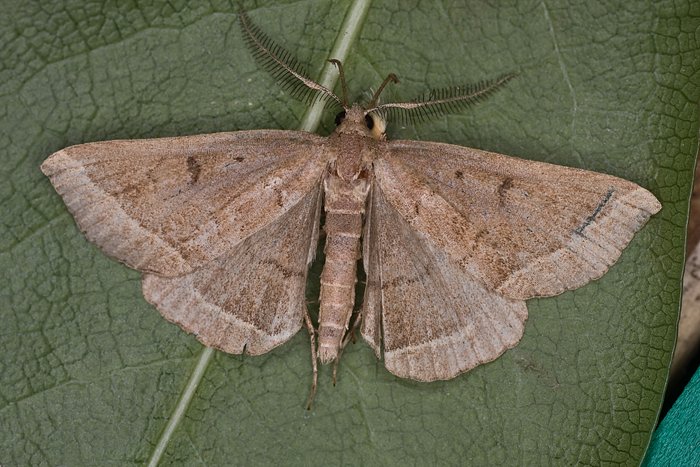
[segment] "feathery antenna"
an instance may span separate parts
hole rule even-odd
[[[399,83],[399,79],[397,77],[394,73],[390,73],[385,79],[374,94],[373,94],[372,98],[366,107],[371,108],[375,107],[379,100],[380,95],[386,86],[389,82],[393,82],[395,84]]]
[[[348,93],[344,71],[343,65],[340,60],[336,59],[329,59],[328,61],[337,67],[341,83],[342,93],[342,100],[341,104],[345,110],[349,108],[348,101]]]
[[[327,88],[310,79],[306,70],[288,51],[278,45],[253,23],[245,11],[239,9],[239,20],[244,39],[256,61],[273,76],[278,83],[293,96],[303,101],[310,103],[318,99],[326,102],[331,99],[342,105],[340,98]]]
[[[308,78],[308,73],[301,63],[286,50],[274,42],[257,26],[253,23],[245,11],[239,8],[239,19],[244,40],[258,63],[272,75],[279,84],[293,96],[309,103],[319,100],[325,104],[331,99],[347,110],[349,106],[347,88],[341,63],[336,58],[329,61],[337,66],[340,74],[343,96],[342,100],[331,90]],[[517,75],[510,72],[492,80],[486,80],[473,84],[431,90],[416,99],[406,102],[378,104],[379,96],[389,82],[399,83],[394,73],[388,75],[370,101],[366,113],[388,114],[391,119],[405,123],[417,123],[446,114],[460,111],[487,98]]]
[[[417,123],[446,114],[460,111],[488,97],[502,87],[509,81],[517,76],[511,72],[492,80],[486,80],[473,84],[431,90],[413,101],[381,104],[367,110],[368,113],[373,112],[388,113],[390,117],[404,123]]]

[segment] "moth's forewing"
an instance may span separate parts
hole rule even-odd
[[[414,141],[391,141],[386,156],[374,163],[376,179],[387,199],[412,228],[428,238],[430,242],[458,263],[463,270],[491,289],[513,300],[555,295],[581,286],[603,275],[616,260],[634,235],[661,206],[652,194],[634,183],[610,175],[526,160],[454,145]]]
[[[327,162],[320,148],[323,138],[306,132],[259,130],[170,138],[97,142],[68,147],[50,156],[41,167],[63,199],[82,231],[107,254],[138,270],[170,277],[188,273],[215,259],[227,254],[241,242],[278,218],[302,200],[318,183]]]

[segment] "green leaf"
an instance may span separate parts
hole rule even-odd
[[[0,465],[146,463],[164,439],[163,464],[511,464],[638,463],[644,455],[658,413],[675,336],[688,199],[697,149],[700,63],[697,40],[700,10],[692,0],[576,2],[570,0],[493,2],[374,1],[345,63],[351,92],[359,98],[391,71],[403,81],[388,91],[408,100],[425,90],[518,72],[519,78],[484,103],[463,114],[448,116],[416,128],[390,128],[390,136],[442,141],[609,173],[632,180],[656,193],[664,207],[635,238],[618,263],[601,280],[554,298],[528,301],[530,315],[522,342],[497,360],[448,382],[421,384],[391,376],[362,341],[345,349],[335,388],[328,367],[321,367],[319,390],[313,411],[303,409],[311,374],[307,334],[300,332],[291,342],[259,358],[213,353],[188,405],[181,397],[204,351],[196,339],[163,319],[141,296],[139,274],[107,258],[80,234],[63,204],[37,167],[49,154],[68,145],[97,140],[166,136],[257,128],[298,129],[305,107],[286,96],[252,61],[241,40],[230,2],[85,2],[74,0],[18,3],[2,0],[0,64],[0,284]],[[300,0],[292,3],[261,2],[248,13],[271,37],[294,52],[318,77],[337,38],[350,2]],[[185,411],[169,438],[164,434],[178,407]],[[333,115],[324,117],[321,133],[330,131]]]

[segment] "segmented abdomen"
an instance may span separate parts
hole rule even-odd
[[[321,277],[319,329],[319,358],[322,363],[328,363],[337,357],[341,343],[347,331],[354,305],[357,264],[359,257],[362,220],[367,192],[367,183],[363,181],[345,182],[335,176],[329,176],[326,185],[325,210],[326,214],[325,227],[326,234],[325,261]]]

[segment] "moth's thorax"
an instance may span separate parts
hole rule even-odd
[[[381,143],[367,126],[365,110],[357,104],[346,110],[344,118],[329,139],[329,141],[337,155],[335,162],[335,171],[340,178],[347,181],[355,180],[371,172],[369,169],[373,160],[375,159]]]
[[[324,187],[326,208],[330,206],[336,209],[340,209],[344,211],[356,211],[359,215],[364,213],[366,199],[368,195],[370,185],[368,180],[364,176],[351,181],[345,181],[336,176],[332,175],[324,179]]]

